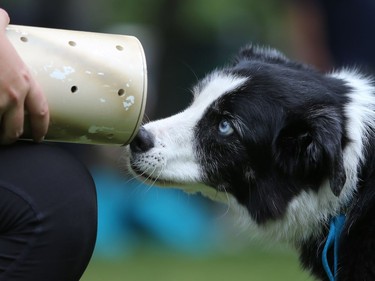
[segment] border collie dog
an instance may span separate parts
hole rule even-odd
[[[145,124],[130,145],[129,165],[134,173],[158,185],[178,185],[187,192],[200,192],[215,200],[225,201],[236,211],[251,233],[289,242],[299,251],[301,264],[321,280],[330,280],[325,271],[322,261],[322,252],[328,236],[332,219],[340,215],[346,216],[337,244],[338,252],[330,249],[327,254],[328,265],[332,267],[336,258],[337,269],[334,273],[336,280],[375,280],[375,148],[375,88],[372,80],[356,71],[347,69],[325,74],[305,65],[290,60],[275,49],[248,46],[242,50],[232,63],[209,74],[193,88],[193,102],[183,111],[170,117]]]

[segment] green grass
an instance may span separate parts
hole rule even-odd
[[[300,269],[296,253],[283,247],[274,247],[271,249],[265,249],[255,244],[240,251],[236,250],[235,253],[224,253],[206,256],[188,256],[171,252],[152,249],[152,247],[147,247],[138,251],[131,256],[112,260],[101,259],[94,256],[81,281],[159,281],[226,281],[230,280],[237,281],[278,281],[283,280],[292,281],[296,280],[301,281],[312,281],[313,279],[305,272]]]

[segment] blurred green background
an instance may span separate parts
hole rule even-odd
[[[229,280],[244,281],[271,281],[275,280],[302,281],[312,281],[313,279],[309,277],[307,273],[301,270],[298,264],[296,254],[292,251],[282,247],[275,246],[270,249],[266,249],[255,244],[252,244],[234,253],[216,254],[211,256],[197,257],[193,257],[163,250],[156,250],[150,247],[141,250],[130,258],[124,257],[113,261],[94,257],[81,281],[117,281],[130,280],[147,281],[151,280],[156,281],[225,281]]]
[[[272,46],[295,58],[314,64],[321,69],[330,69],[332,65],[331,57],[323,41],[321,16],[307,1],[252,0],[68,0],[2,0],[0,5],[8,11],[13,24],[19,24],[99,32],[118,33],[137,36],[144,46],[148,65],[149,83],[146,117],[150,119],[160,118],[180,111],[190,102],[192,85],[207,72],[230,61],[239,48],[249,43]],[[110,148],[90,148],[90,159],[86,159],[87,147],[73,147],[79,150],[91,169],[98,188],[99,218],[98,240],[93,258],[82,280],[86,281],[123,280],[183,281],[258,280],[313,280],[299,267],[297,253],[285,245],[261,243],[247,238],[251,233],[239,229],[225,207],[197,196],[189,196],[177,191],[152,188],[130,181],[107,162],[108,155],[119,155],[118,150]]]

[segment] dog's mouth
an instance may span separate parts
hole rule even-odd
[[[143,182],[151,185],[166,186],[172,186],[181,185],[181,183],[176,182],[169,180],[164,179],[160,177],[160,174],[155,176],[153,173],[148,173],[148,172],[141,169],[136,165],[134,163],[130,163],[130,169],[137,179]]]

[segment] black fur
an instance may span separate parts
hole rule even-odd
[[[339,196],[346,180],[343,159],[343,150],[350,141],[346,133],[346,117],[343,112],[349,98],[344,94],[353,90],[341,80],[326,76],[307,66],[289,61],[281,55],[267,56],[251,47],[242,51],[235,64],[223,70],[227,74],[249,77],[249,81],[238,89],[224,95],[210,106],[195,128],[197,153],[206,176],[205,183],[209,185],[232,194],[241,204],[247,207],[250,215],[259,225],[283,217],[289,202],[303,190],[311,190],[318,192],[324,180],[328,179],[333,193]],[[375,212],[374,167],[366,167],[361,178],[367,181],[360,186],[358,196],[347,216],[346,227],[341,240],[339,280],[375,280]],[[299,243],[302,265],[323,280],[328,280],[321,263],[321,254],[327,234],[328,223],[322,225],[321,235]],[[237,133],[226,137],[218,135],[217,130],[218,124],[223,118],[232,122]],[[332,255],[330,251],[329,259],[332,264]],[[370,163],[375,163],[375,159],[369,159]]]
[[[370,79],[355,72],[345,71],[327,75],[303,64],[293,62],[277,51],[249,46],[243,49],[231,65],[210,75],[195,87],[195,99],[190,110],[164,120],[155,121],[145,125],[150,131],[143,129],[132,146],[131,166],[140,175],[146,175],[150,179],[173,183],[199,181],[219,191],[231,194],[239,205],[245,207],[253,224],[264,232],[272,225],[278,227],[291,217],[285,233],[299,250],[302,265],[322,280],[328,280],[322,266],[321,255],[327,236],[330,219],[339,213],[346,214],[346,220],[340,241],[338,281],[355,280],[375,280],[375,151],[375,88]],[[224,81],[230,83],[232,78],[238,82],[229,91],[214,95],[206,89],[213,91]],[[204,103],[204,110],[193,106],[203,92],[209,95],[208,106]],[[174,167],[183,167],[184,161],[190,161],[186,170],[193,170],[194,178],[184,171],[175,173]],[[220,126],[229,123],[233,130],[226,134],[219,130]],[[189,143],[184,143],[190,150],[179,149],[185,135]],[[292,211],[303,215],[297,222]],[[298,208],[290,210],[291,203],[297,201]],[[329,263],[333,263],[333,254],[329,252]],[[199,117],[193,117],[197,108]],[[185,118],[191,118],[190,122],[185,122]],[[223,76],[231,78],[219,80]],[[214,83],[215,78],[222,82]],[[209,88],[211,82],[214,86]]]
[[[343,167],[342,150],[347,142],[344,124],[343,106],[347,98],[342,94],[351,90],[337,79],[326,77],[312,69],[280,58],[266,57],[259,55],[252,55],[251,49],[245,49],[235,65],[223,71],[251,78],[241,88],[223,96],[208,108],[204,116],[196,126],[197,151],[208,176],[206,183],[214,187],[222,186],[248,208],[250,213],[257,222],[261,223],[282,216],[290,200],[302,190],[310,189],[317,190],[325,179],[329,178],[333,192],[338,196],[346,180]],[[217,125],[225,117],[239,126],[237,133],[228,137],[217,136]],[[255,175],[256,180],[246,177],[248,170]],[[210,166],[206,163],[216,163]]]

